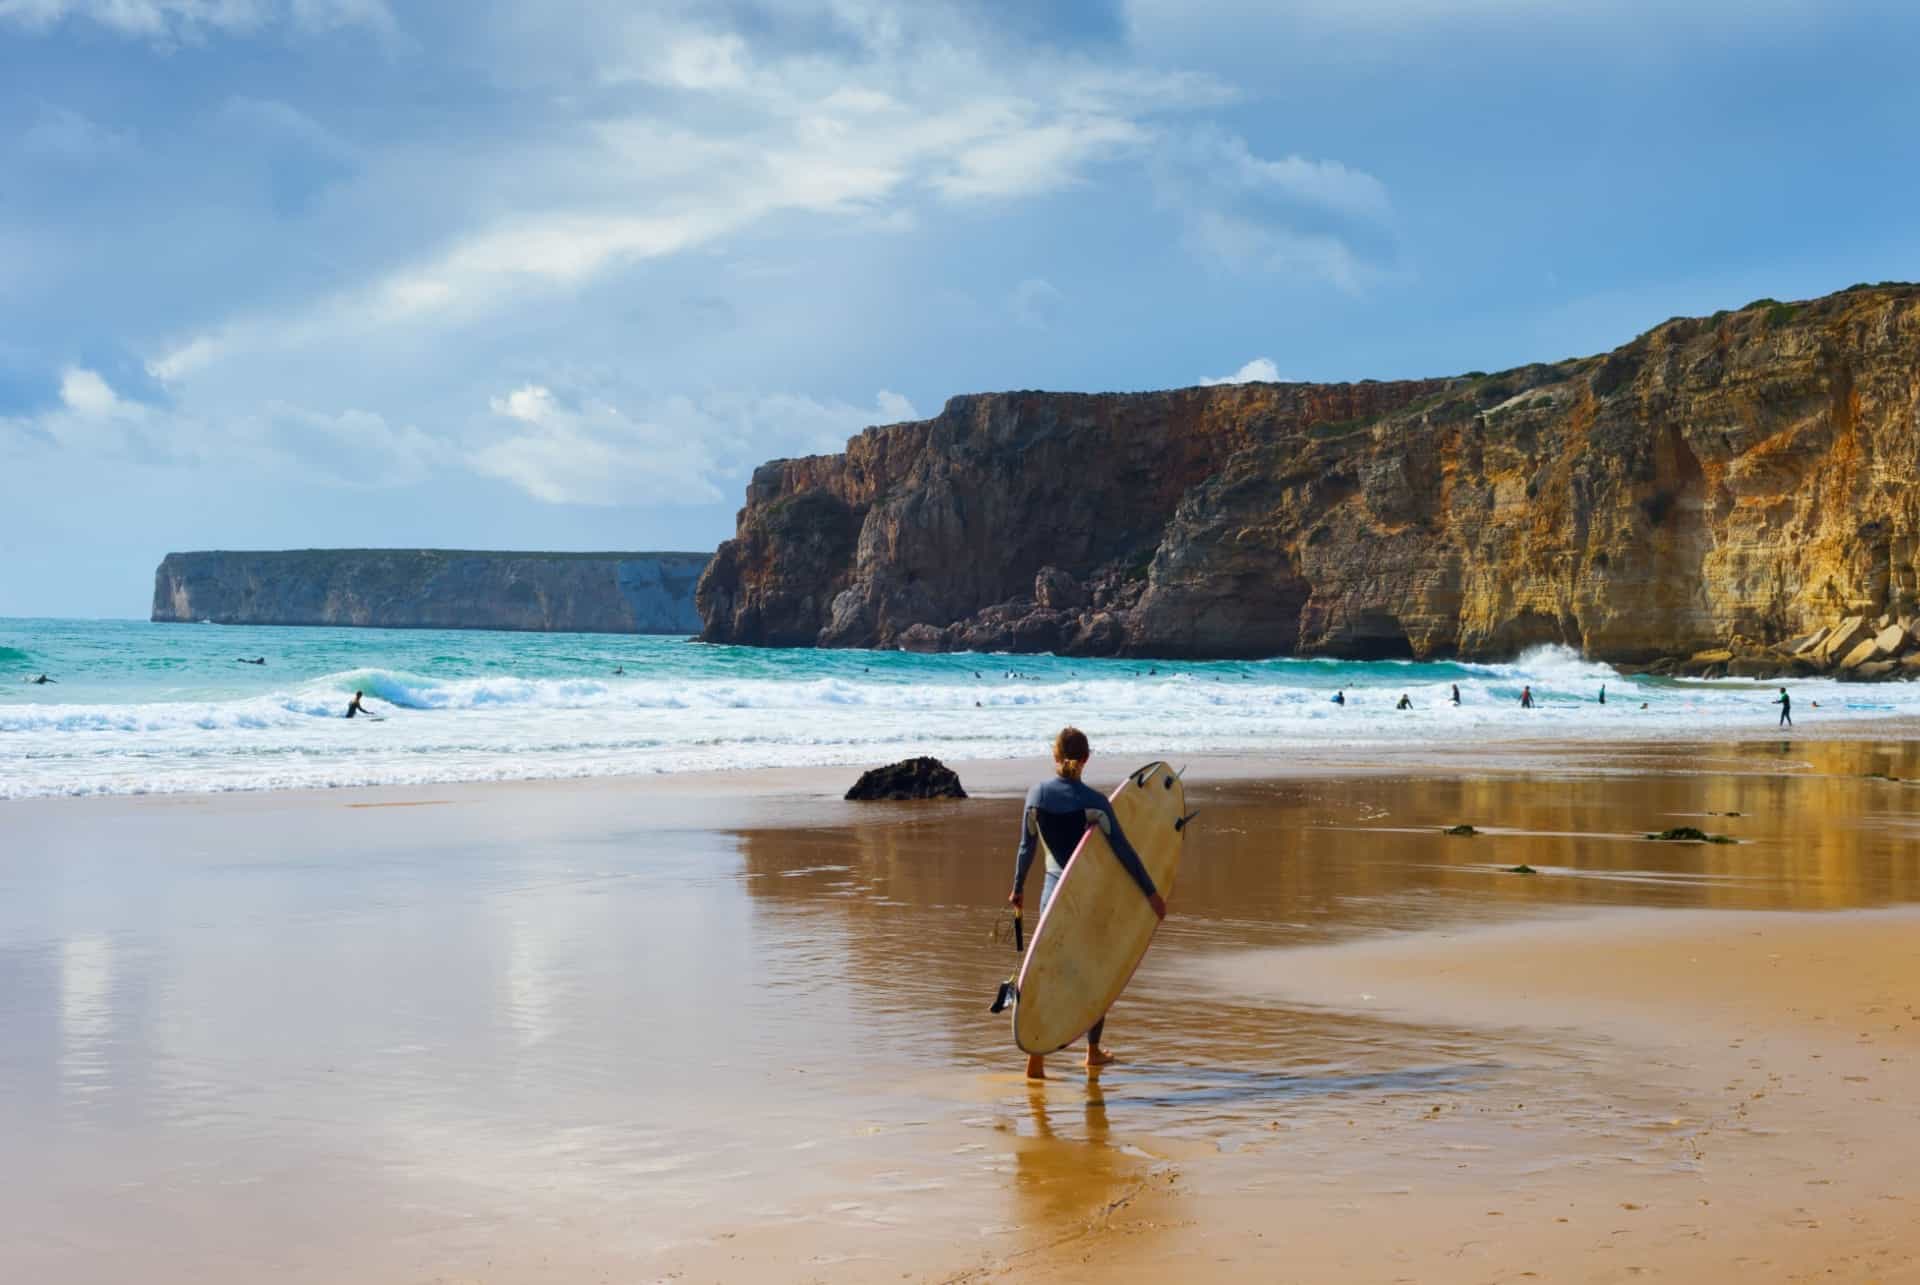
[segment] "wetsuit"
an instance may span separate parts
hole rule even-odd
[[[1107,836],[1117,859],[1147,898],[1158,894],[1153,880],[1123,832],[1107,798],[1078,780],[1057,776],[1033,787],[1027,795],[1017,856],[1014,884],[1016,893],[1023,887],[1035,853],[1035,840],[1046,850],[1045,875],[1039,904],[1043,915],[1066,865],[1089,827],[1096,826]],[[1087,1032],[1090,1046],[1099,1046],[1104,1028],[1104,1016]]]
[[[1783,690],[1777,702],[1782,708],[1779,725],[1786,726],[1791,726],[1790,709],[1790,696]]]
[[[362,705],[360,696],[356,695],[351,701],[345,715],[346,718],[350,719],[361,713],[366,713]]]
[[[1033,787],[1027,795],[1017,856],[1014,884],[1016,891],[1023,886],[1035,854],[1036,839],[1046,852],[1045,877],[1039,905],[1043,913],[1064,868],[1089,826],[1098,826],[1109,840],[1117,859],[1147,898],[1158,893],[1152,879],[1119,826],[1108,798],[1081,782],[1057,776]]]

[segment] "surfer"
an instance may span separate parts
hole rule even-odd
[[[265,665],[266,661],[264,657],[260,657],[255,659],[241,658],[236,658],[237,663],[256,665]]]
[[[352,719],[358,714],[364,714],[371,717],[371,713],[365,709],[362,703],[364,693],[356,690],[345,713],[345,718]]]
[[[52,679],[46,673],[42,673],[36,677],[27,679],[24,681],[37,685],[57,684],[57,680]]]
[[[1346,702],[1343,691],[1337,691],[1331,699],[1332,703],[1340,706],[1344,706]]]
[[[1031,788],[1026,797],[1013,886],[1008,901],[1018,912],[1023,902],[1022,890],[1035,854],[1036,843],[1045,850],[1045,873],[1040,898],[1040,913],[1044,913],[1066,864],[1090,826],[1098,826],[1109,841],[1117,859],[1148,900],[1156,915],[1164,919],[1167,908],[1151,877],[1119,825],[1109,800],[1080,780],[1091,753],[1088,739],[1079,729],[1068,726],[1057,735],[1052,750],[1057,775]],[[1112,1062],[1113,1056],[1101,1046],[1105,1015],[1087,1033],[1086,1067],[1093,1068]],[[1044,1079],[1044,1055],[1030,1055],[1026,1073],[1029,1079]]]
[[[1606,697],[1606,689],[1603,683],[1599,689],[1598,700],[1598,704],[1603,705],[1607,704]]]
[[[1451,704],[1457,706],[1461,704],[1461,695],[1457,684],[1452,684]]]
[[[1772,702],[1781,706],[1781,711],[1778,726],[1792,727],[1792,721],[1790,716],[1791,700],[1786,688],[1781,687],[1779,696],[1776,701]]]
[[[1408,695],[1403,693],[1396,706],[1396,710],[1409,710],[1413,708],[1412,703]]]
[[[616,676],[624,676],[626,672],[623,666],[617,666],[613,673]]]
[[[1534,702],[1531,693],[1530,685],[1523,685],[1523,689],[1520,700],[1521,708],[1528,709],[1534,708]]]

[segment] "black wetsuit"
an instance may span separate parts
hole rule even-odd
[[[1045,878],[1040,903],[1043,914],[1055,884],[1090,826],[1098,826],[1109,840],[1115,856],[1146,897],[1158,894],[1153,880],[1123,832],[1107,798],[1079,781],[1057,776],[1033,787],[1027,795],[1016,862],[1014,886],[1016,893],[1023,887],[1035,854],[1036,838],[1046,851]],[[1089,1047],[1099,1046],[1104,1029],[1104,1015],[1088,1031]]]
[[[356,714],[366,713],[362,704],[360,695],[356,695],[351,701],[345,715],[346,718],[350,719],[356,716]]]
[[[1026,799],[1017,854],[1014,885],[1016,891],[1023,886],[1035,854],[1036,839],[1046,850],[1046,873],[1057,880],[1088,828],[1097,825],[1107,836],[1117,859],[1147,898],[1158,893],[1152,879],[1118,823],[1108,798],[1079,781],[1057,776],[1032,787]]]

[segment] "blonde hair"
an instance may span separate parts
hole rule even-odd
[[[1078,780],[1090,756],[1090,747],[1086,735],[1076,727],[1068,726],[1060,731],[1053,744],[1053,755],[1061,776]]]

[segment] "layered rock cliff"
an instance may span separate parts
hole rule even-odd
[[[692,591],[710,555],[693,553],[532,553],[422,550],[316,550],[169,553],[156,571],[152,620],[236,624],[691,634],[700,629]]]
[[[1650,662],[1742,640],[1777,643],[1855,616],[1912,615],[1920,587],[1920,287],[1884,284],[1793,305],[1766,300],[1708,318],[1670,320],[1609,354],[1452,379],[1335,385],[1257,384],[1111,396],[1020,393],[957,397],[934,419],[867,430],[842,455],[772,462],[755,471],[734,539],[721,546],[697,591],[705,639],[753,644],[1028,650],[1155,656],[1509,657],[1532,643],[1565,643],[1612,662]]]

